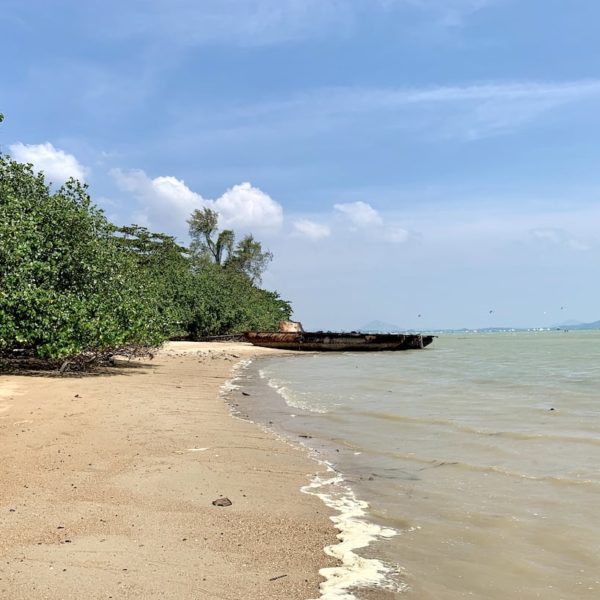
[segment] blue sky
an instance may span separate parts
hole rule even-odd
[[[409,328],[508,326],[545,326],[571,319],[599,320],[600,188],[600,45],[597,34],[600,6],[595,0],[310,0],[229,0],[63,1],[3,0],[0,15],[0,48],[4,62],[0,79],[0,110],[7,118],[0,128],[1,149],[44,170],[55,183],[72,174],[88,182],[95,201],[118,223],[136,222],[186,239],[186,218],[195,207],[210,206],[220,211],[223,226],[254,233],[276,255],[263,283],[294,303],[296,318],[315,328],[354,328],[376,318]]]

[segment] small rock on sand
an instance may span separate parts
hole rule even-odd
[[[211,503],[215,506],[217,506],[224,507],[231,506],[232,504],[231,500],[225,497],[221,498],[218,498]]]

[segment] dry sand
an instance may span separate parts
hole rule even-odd
[[[171,343],[153,359],[111,369],[109,373],[82,377],[30,376],[0,376],[0,598],[8,600],[158,599],[301,600],[318,597],[319,568],[333,564],[321,549],[335,541],[335,533],[322,502],[299,491],[317,466],[301,451],[275,439],[252,424],[232,417],[218,391],[230,376],[232,366],[242,358],[273,353],[243,344],[209,344]],[[231,507],[212,506],[213,499],[229,497]]]

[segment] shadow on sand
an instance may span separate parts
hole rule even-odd
[[[102,364],[91,365],[84,369],[60,371],[62,363],[54,361],[46,361],[35,358],[0,358],[0,375],[7,375],[33,377],[64,378],[78,378],[124,376],[130,375],[145,369],[154,370],[158,365],[148,362],[148,358],[142,362],[138,359],[121,359],[117,358]]]

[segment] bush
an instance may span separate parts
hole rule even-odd
[[[134,258],[121,247],[114,236],[114,228],[91,202],[85,187],[72,179],[53,194],[41,174],[34,174],[30,165],[23,165],[5,156],[0,156],[0,350],[4,353],[17,349],[24,349],[41,358],[67,358],[87,354],[106,354],[127,346],[138,348],[159,345],[169,333],[170,323],[154,310],[159,301],[155,290],[136,266]]]
[[[194,276],[192,286],[193,293],[191,308],[191,317],[188,327],[189,338],[195,339],[200,337],[238,333],[251,329],[276,330],[279,320],[290,318],[291,308],[290,303],[280,299],[276,292],[270,292],[256,287],[247,275],[213,264],[205,264]]]

